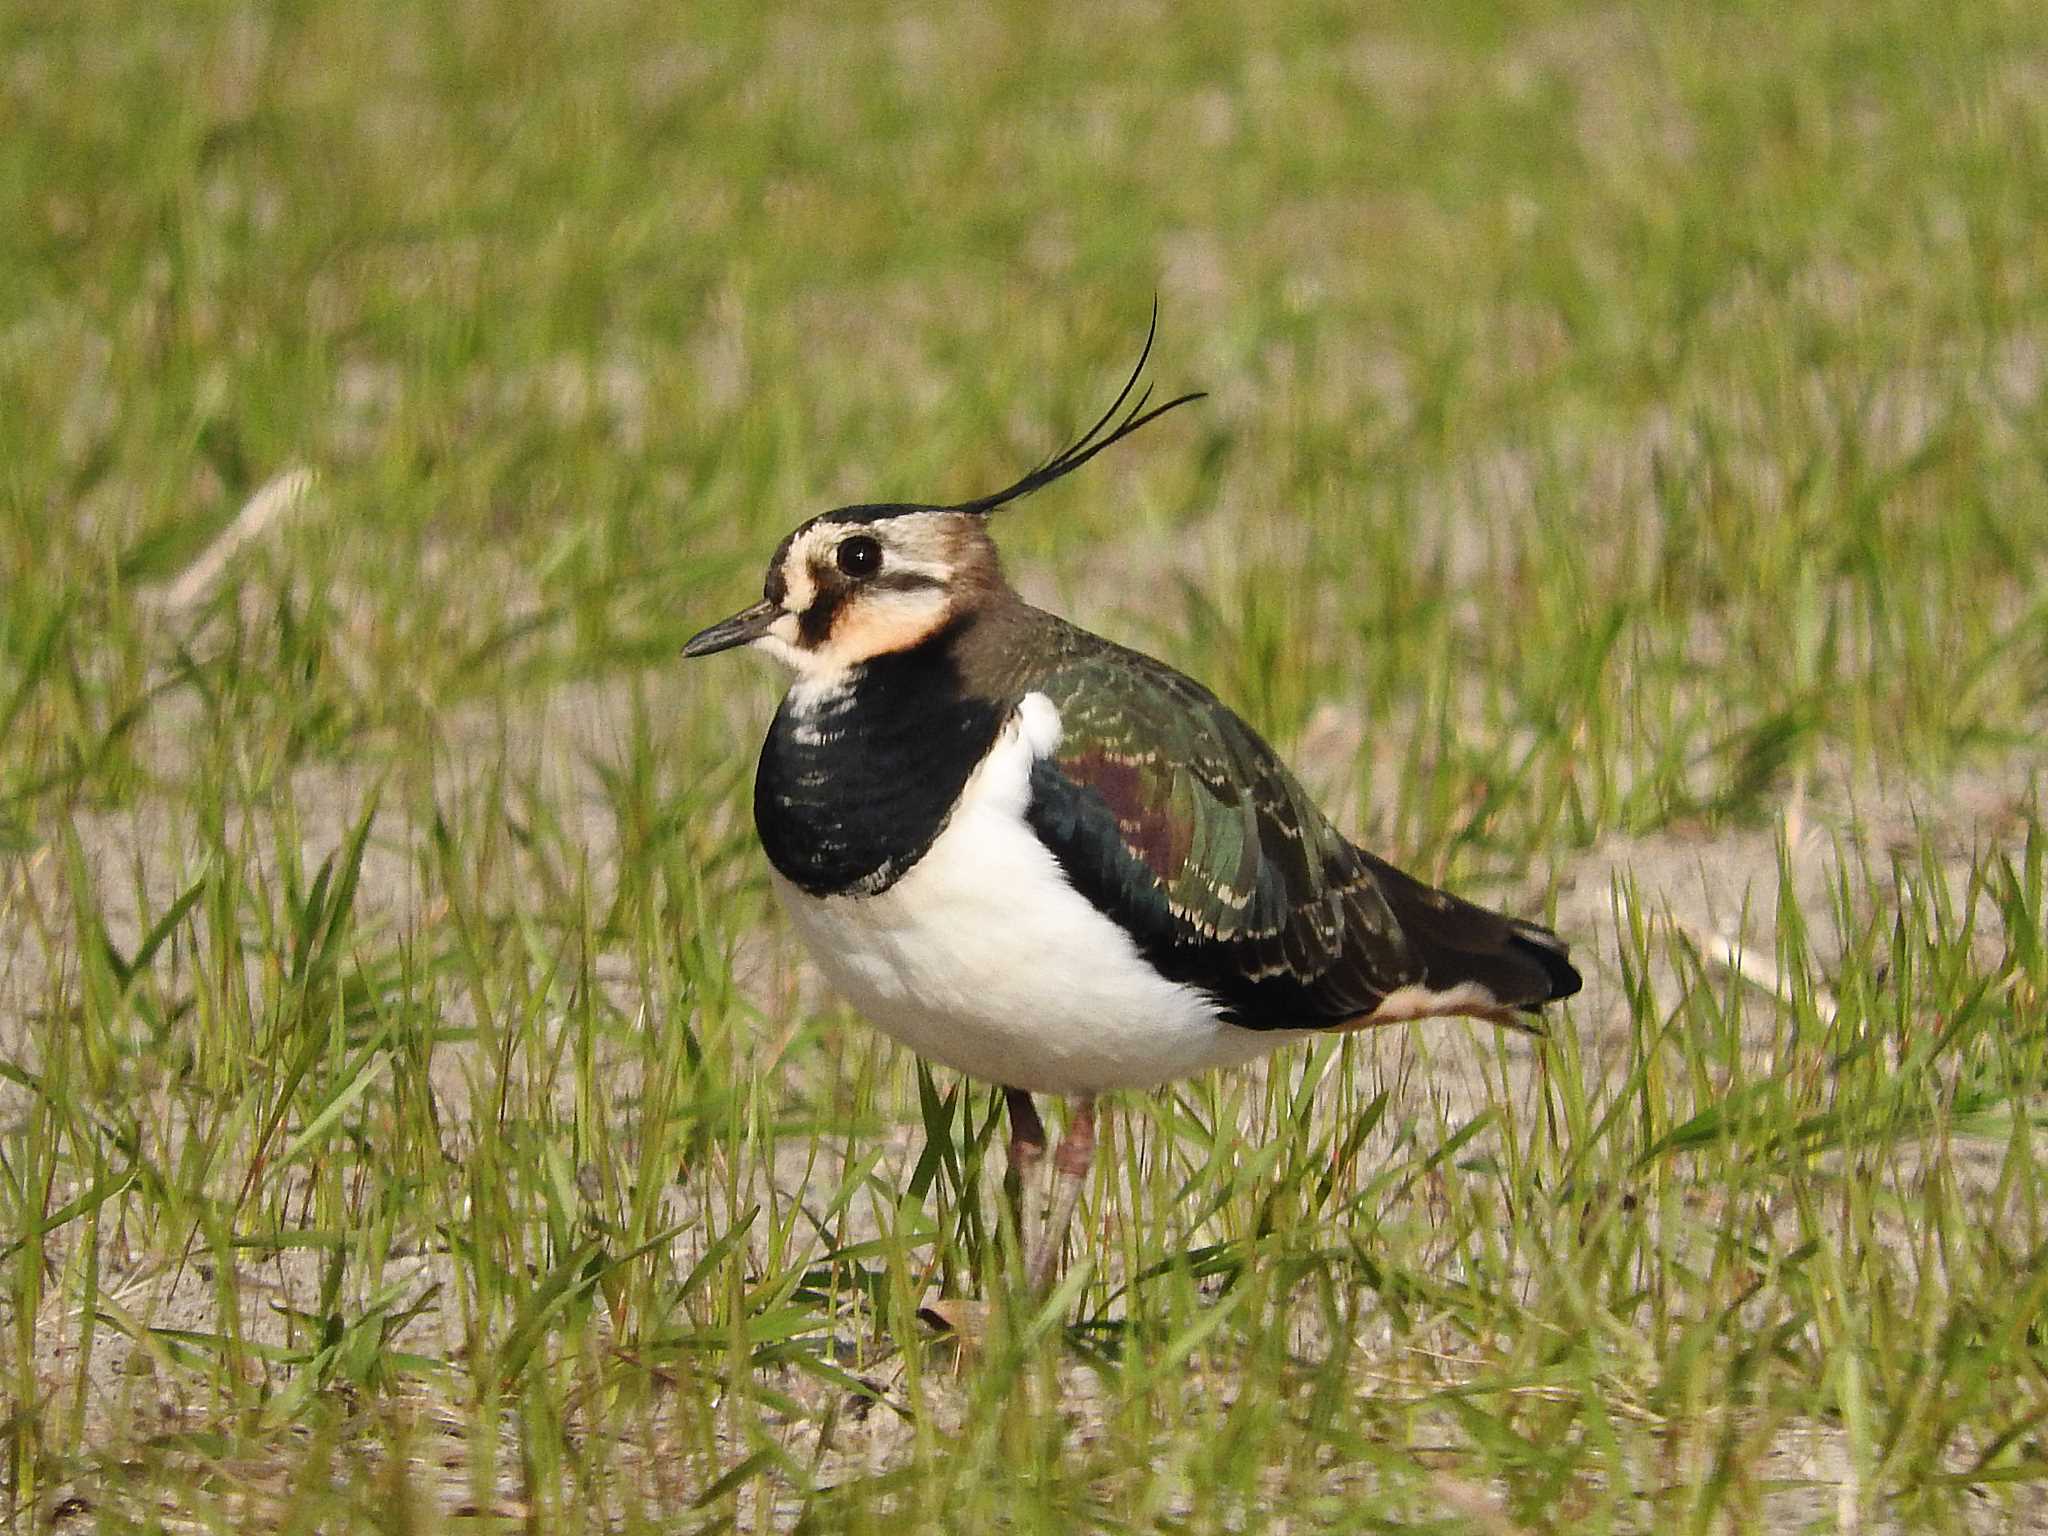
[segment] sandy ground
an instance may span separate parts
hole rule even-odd
[[[1789,796],[1784,815],[1766,827],[1608,839],[1558,865],[1556,925],[1571,938],[1588,983],[1574,1009],[1589,1071],[1613,1081],[1628,1049],[1629,1011],[1621,991],[1617,914],[1631,903],[1654,923],[1679,928],[1710,960],[1743,967],[1751,979],[1760,1056],[1773,1050],[1774,934],[1783,840],[1794,892],[1807,914],[1827,913],[1843,870],[1859,911],[1886,911],[1894,902],[1892,851],[1917,847],[1921,828],[1936,828],[1943,874],[1960,900],[1972,855],[2018,838],[2039,768],[2020,762],[1937,786],[1860,782],[1824,768]],[[606,883],[615,834],[590,765],[614,755],[626,735],[626,696],[618,690],[562,690],[538,717],[513,724],[484,718],[451,724],[436,795],[473,809],[498,765],[540,786],[591,851],[596,880]],[[4,874],[9,946],[0,956],[0,1053],[33,1070],[28,1024],[56,975],[73,965],[60,866],[46,849]],[[162,805],[79,820],[77,826],[119,946],[134,945],[140,910],[161,911],[189,877],[194,842]],[[118,1230],[101,1233],[101,1284],[110,1303],[142,1325],[212,1331],[221,1288],[207,1264],[130,1248]],[[87,1439],[110,1424],[179,1426],[203,1419],[207,1405],[184,1399],[175,1379],[103,1327],[92,1356]],[[419,1399],[409,1453],[450,1512],[489,1504],[517,1513],[517,1467],[507,1444],[495,1489],[475,1489],[460,1416],[430,1397]],[[1404,1095],[1425,1096],[1455,1123],[1497,1095],[1471,1051],[1430,1050],[1427,1073],[1417,1070],[1414,1036],[1396,1031],[1371,1044],[1377,1070]],[[818,1444],[819,1422],[792,1422],[789,1447],[825,1479],[886,1466],[911,1443],[901,1415],[857,1403],[858,1414],[832,1414],[831,1445]],[[417,921],[421,900],[416,856],[423,830],[384,812],[365,860],[358,911],[403,932]],[[240,1277],[243,1336],[262,1343],[285,1341],[284,1308],[313,1304],[320,1280],[315,1256],[290,1254],[250,1264]],[[1831,1516],[1829,1488],[1849,1475],[1839,1434],[1820,1424],[1786,1434],[1775,1458],[1805,1487],[1783,1498],[1783,1529]],[[367,786],[359,776],[309,768],[294,783],[301,843],[309,866],[344,842]],[[744,960],[742,982],[773,1018],[816,985],[772,937]],[[74,1380],[80,1318],[54,1293],[38,1323],[39,1370],[51,1387]],[[662,1449],[659,1421],[635,1432],[651,1492],[702,1486],[706,1470]],[[404,1347],[450,1358],[462,1348],[459,1319],[431,1303],[397,1341]],[[1310,779],[1329,775],[1357,735],[1348,722],[1323,718],[1297,755]],[[462,1050],[441,1049],[434,1070],[451,1136],[459,1140],[470,1092]],[[445,1253],[400,1254],[385,1277],[423,1296],[450,1277]],[[1069,1409],[1081,1437],[1102,1432],[1091,1373],[1077,1364],[1068,1371]],[[1517,1047],[1507,1091],[1533,1104],[1539,1052]],[[1499,1510],[1493,1495],[1445,1477],[1447,1505]],[[820,1409],[833,1392],[792,1371],[779,1389]],[[13,1133],[28,1110],[23,1091],[0,1086],[0,1118]],[[907,1126],[891,1138],[888,1160],[899,1177],[918,1148]],[[792,1196],[803,1187],[799,1147],[774,1176]],[[274,1469],[250,1468],[252,1490],[288,1479],[289,1455]],[[1824,924],[1811,935],[1826,969],[1837,938]],[[690,1232],[677,1240],[677,1264],[693,1263],[702,1242]],[[253,825],[253,845],[273,847],[275,827]],[[1666,971],[1653,984],[1674,1000],[1679,982]],[[900,1385],[886,1374],[875,1382],[887,1398]],[[84,1519],[93,1503],[82,1491],[74,1513]],[[1492,892],[1510,904],[1528,893]]]

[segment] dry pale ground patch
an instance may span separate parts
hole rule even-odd
[[[1468,1532],[2034,1530],[2048,1469],[2040,760],[2048,671],[2042,14],[2036,5],[1280,7],[1257,29],[1229,6],[1110,4],[1063,23],[1002,0],[960,11],[769,5],[701,18],[658,5],[37,6],[0,10],[0,280],[0,712],[0,1191],[15,1222],[0,1279],[0,1467],[16,1519],[112,1529],[430,1529],[466,1511],[534,1529],[1417,1529]],[[1032,595],[1193,669],[1272,733],[1361,840],[1500,904],[1551,911],[1589,974],[1545,1046],[1458,1026],[1406,1029],[1118,1105],[1063,1306],[966,1362],[921,1329],[915,1307],[994,1274],[989,1100],[925,1079],[817,990],[770,913],[743,803],[766,683],[674,667],[675,644],[744,589],[788,522],[833,500],[985,490],[1086,415],[1152,291],[1163,299],[1162,383],[1216,394],[1004,529]]]
[[[1392,1097],[1361,1153],[1394,1149],[1393,1126],[1422,1117],[1448,1129],[1507,1117],[1540,1124],[1551,1072],[1578,1071],[1586,1100],[1614,1102],[1645,1067],[1645,1022],[1673,1018],[1702,986],[1737,998],[1745,1075],[1809,1070],[1794,1018],[1830,1021],[1845,951],[1834,928],[1933,903],[1953,913],[1982,902],[1971,951],[1990,970],[2008,943],[1979,881],[1988,855],[2020,856],[2038,809],[2038,762],[2027,756],[1935,784],[1872,781],[1840,762],[1816,764],[1769,824],[1609,836],[1491,894],[1505,903],[1540,904],[1547,888],[1588,980],[1570,1011],[1571,1056],[1450,1026],[1390,1032],[1322,1058],[1312,1077],[1348,1075]],[[430,786],[403,807],[379,774],[340,766],[296,771],[286,791],[238,808],[228,840],[247,855],[252,885],[282,887],[286,861],[310,871],[366,830],[351,918],[360,941],[397,944],[440,921],[424,803],[461,828],[544,804],[587,863],[579,875],[592,908],[613,900],[623,832],[603,774],[629,750],[643,691],[595,685],[560,689],[530,718],[486,710],[442,722]],[[50,1401],[73,1400],[82,1446],[162,1445],[217,1424],[221,1406],[164,1341],[228,1337],[283,1359],[324,1304],[320,1250],[277,1248],[223,1273],[195,1232],[180,1251],[141,1241],[115,1220],[53,1227],[44,1252],[49,1281],[33,1319],[14,1319]],[[761,1383],[783,1410],[693,1436],[659,1408],[616,1430],[612,1476],[637,1485],[652,1507],[683,1507],[753,1450],[765,1424],[822,1489],[907,1464],[923,1433],[962,1434],[975,1359],[927,1373],[909,1390],[900,1349],[879,1348],[857,1313],[841,1313],[824,1351],[847,1377],[770,1365]],[[205,841],[175,802],[142,799],[124,812],[74,817],[69,862],[53,841],[13,865],[3,899],[10,944],[0,967],[0,1054],[30,1076],[39,1072],[39,1011],[80,984],[78,881],[115,951],[131,956],[206,861]],[[381,1423],[404,1422],[404,1435],[354,1450],[372,1466],[400,1457],[421,1511],[518,1517],[532,1508],[513,1407],[489,1427],[444,1378],[422,1373],[390,1393]],[[842,1135],[771,1137],[771,1157],[678,1180],[664,1201],[662,1261],[689,1275],[743,1203],[818,1204],[861,1147]],[[1768,1529],[1893,1530],[1838,1422],[1811,1418],[1775,1422],[1752,1472],[1777,1490],[1758,1507]],[[754,1072],[797,1100],[831,1101],[837,1056],[789,1051],[800,1021],[831,1011],[771,923],[761,923],[729,954]],[[537,1094],[573,1117],[580,1083],[544,1062],[492,1061],[482,1041],[436,1047],[425,1074],[451,1164],[462,1160],[497,1098]],[[378,1280],[404,1318],[381,1347],[454,1363],[473,1347],[453,1249],[417,1240],[383,1254]],[[318,1437],[280,1423],[206,1467],[209,1513],[260,1526],[291,1508]],[[1358,1391],[1439,1392],[1472,1342],[1453,1328],[1396,1328],[1381,1314],[1354,1340]],[[42,1492],[41,1514],[58,1525],[112,1511],[177,1528],[189,1518],[171,1454],[140,1479],[123,1479],[118,1455],[99,1472]],[[1078,1455],[1115,1437],[1114,1415],[1093,1365],[1071,1357],[1041,1389]],[[2012,1192],[1997,1137],[1963,1131],[1941,1150],[1944,1173],[1982,1220],[1997,1221]],[[1328,705],[1293,754],[1312,783],[1337,784],[1358,764],[1361,723]],[[1481,1531],[1518,1531],[1501,1486],[1472,1481],[1447,1454],[1432,1484],[1444,1514]],[[272,1210],[307,1209],[305,1162],[251,1168],[245,1142],[215,1149],[217,1190],[265,1182]],[[186,1159],[186,1105],[169,1076],[136,1079],[161,1167]],[[809,1506],[798,1490],[755,1479],[732,1506],[739,1529],[785,1526]],[[869,1196],[811,1218],[842,1245],[879,1242],[895,1218]],[[595,1073],[622,1107],[642,1100],[647,1059],[612,1038],[600,1044]],[[917,1124],[902,1120],[873,1137],[880,1186],[901,1189],[924,1144]],[[1679,1193],[1676,1245],[1705,1251],[1723,1193],[1709,1186]],[[633,965],[615,956],[597,959],[592,978],[621,1016],[646,1015]],[[1284,1056],[1222,1095],[1228,1109],[1304,1079],[1301,1058]],[[532,866],[509,861],[491,874],[509,906],[558,898]],[[740,1261],[763,1273],[789,1261],[758,1228],[742,1235]],[[2008,1503],[1985,1501],[1969,1530],[2033,1529]],[[34,1096],[17,1080],[0,1087],[9,1135],[21,1134]],[[1286,1331],[1303,1356],[1329,1350],[1324,1323],[1307,1313]],[[1239,1382],[1190,1366],[1187,1386],[1227,1407]],[[166,715],[151,748],[174,758],[193,722]],[[1331,1464],[1322,1485],[1335,1498],[1374,1473]],[[1229,1236],[1214,1216],[1178,1235],[1191,1251]],[[1877,1227],[1908,1254],[1920,1235],[1893,1211]],[[700,708],[704,696],[655,685],[657,709]],[[1785,969],[1781,909],[1796,913],[1798,958]],[[1118,1285],[1122,1253],[1108,1247],[1096,1285]],[[45,1199],[54,1210],[88,1191],[59,1179]],[[1332,1135],[1333,1096],[1323,1092],[1314,1112],[1318,1135]],[[96,1322],[79,1307],[79,1278],[91,1269]],[[445,1023],[473,1026],[468,999],[453,996]],[[1454,1443],[1457,1419],[1445,1410],[1426,1415]],[[1427,1220],[1427,1179],[1404,1188]],[[1155,1135],[1133,1114],[1114,1134]],[[1383,752],[1364,780],[1392,770]],[[550,1016],[543,1036],[573,1027]]]

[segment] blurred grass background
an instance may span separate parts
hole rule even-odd
[[[867,1528],[895,1521],[1160,1529],[2033,1529],[2041,1449],[2039,764],[2048,668],[2048,18],[2033,4],[1151,6],[160,5],[24,0],[0,12],[0,1030],[6,1046],[7,1488],[23,1521],[395,1529],[448,1516],[416,1448],[444,1441],[472,1516],[564,1528]],[[744,661],[680,668],[680,639],[746,600],[784,529],[837,500],[972,496],[1040,458],[1113,393],[1158,295],[1160,383],[1214,395],[1004,519],[1001,537],[1028,592],[1202,676],[1286,747],[1362,838],[1488,895],[1559,903],[1597,979],[1540,1080],[1470,1034],[1376,1046],[1131,1107],[1128,1158],[1090,1197],[1107,1256],[1078,1296],[1079,1334],[1043,1325],[980,1370],[938,1371],[911,1315],[924,1277],[977,1284],[984,1098],[927,1081],[790,973],[741,808],[775,678]],[[1788,998],[1744,1001],[1626,878],[1652,844],[1671,869],[1746,848]],[[200,591],[176,585],[266,484],[303,468],[315,487]],[[1837,875],[1816,881],[1783,820],[1831,804]]]
[[[1726,660],[1713,697],[1736,720],[1828,707],[1868,751],[1881,735],[1926,758],[2021,728],[2021,690],[1986,684],[2041,542],[2036,519],[2043,219],[2037,38],[2031,7],[1967,7],[1933,25],[1919,7],[1288,10],[1260,21],[1124,7],[1058,21],[1022,12],[765,11],[744,21],[626,6],[235,9],[24,6],[9,17],[4,442],[11,577],[6,654],[30,660],[61,603],[106,649],[70,701],[73,731],[117,720],[145,688],[150,653],[124,598],[194,555],[264,477],[300,462],[323,472],[335,515],[296,551],[311,604],[299,639],[314,663],[346,615],[367,647],[353,680],[321,677],[302,706],[343,723],[607,664],[663,659],[672,634],[752,580],[767,535],[834,497],[964,494],[1003,477],[1084,413],[1131,350],[1155,289],[1166,311],[1165,374],[1218,391],[1196,443],[1151,441],[1089,493],[1013,521],[1019,552],[1100,578],[1101,607],[1140,595],[1126,532],[1227,514],[1238,586],[1217,601],[1277,615],[1311,680],[1251,707],[1279,729],[1361,663],[1376,702],[1445,654],[1430,567],[1486,579],[1460,657],[1525,700],[1611,615],[1622,662],[1667,675]],[[1339,616],[1287,609],[1298,540],[1330,586],[1375,587]],[[1701,727],[1681,714],[1618,750],[1682,759]],[[17,719],[15,759],[50,773],[65,742]],[[1788,616],[1813,625],[1781,669]]]

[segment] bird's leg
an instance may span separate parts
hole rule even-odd
[[[1047,1149],[1047,1138],[1042,1122],[1028,1092],[1005,1087],[1004,1095],[1011,1131],[1003,1190],[1014,1224],[1019,1253],[1030,1254],[1030,1230],[1037,1171],[1044,1160]]]
[[[1032,1286],[1041,1294],[1050,1289],[1052,1274],[1093,1159],[1095,1144],[1095,1107],[1092,1095],[1076,1099],[1070,1121],[1054,1155],[1056,1186],[1052,1210],[1029,1267]]]

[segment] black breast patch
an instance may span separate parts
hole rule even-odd
[[[943,635],[910,650],[877,658],[851,672],[846,687],[801,709],[786,697],[764,744],[755,784],[755,820],[772,867],[811,895],[874,895],[886,889],[924,857],[942,830],[968,778],[995,741],[1011,703],[968,696]]]

